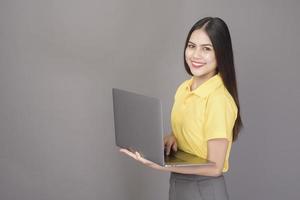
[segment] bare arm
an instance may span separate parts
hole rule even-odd
[[[208,176],[218,176],[222,174],[222,170],[223,168],[227,150],[228,144],[228,140],[224,139],[213,139],[208,141],[208,160],[209,160],[214,163],[211,165],[206,166],[188,167],[163,167],[141,157],[139,153],[135,153],[135,154],[125,149],[121,149],[121,153],[122,152],[137,160],[146,165],[152,168],[157,169],[162,171],[166,171],[179,173],[186,174],[192,174]]]
[[[225,160],[228,144],[228,140],[224,139],[214,139],[208,141],[208,160],[214,163],[213,164],[213,165],[202,166],[192,167],[174,167],[166,168],[167,170],[165,171],[170,171],[178,173],[189,174],[193,174],[209,176],[218,176],[222,174],[222,172]]]

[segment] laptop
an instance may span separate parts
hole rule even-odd
[[[155,98],[120,89],[114,88],[112,89],[113,99],[114,122],[115,134],[115,138],[116,146],[127,149],[133,152],[137,151],[145,158],[161,166],[169,167],[172,166],[187,166],[208,165],[212,164],[210,161],[182,151],[180,150],[173,152],[168,156],[164,154],[163,131],[162,108],[160,99]]]

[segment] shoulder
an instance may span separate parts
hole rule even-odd
[[[185,80],[182,82],[177,86],[177,90],[179,90],[186,87],[188,84],[190,80],[191,79],[186,79],[188,80]]]
[[[176,90],[175,97],[176,99],[176,97],[181,95],[181,94],[185,92],[186,89],[189,84],[189,80],[190,81],[188,78],[187,80],[185,80],[178,85]]]
[[[224,85],[222,85],[219,87],[213,92],[208,96],[207,102],[207,106],[211,108],[220,108],[221,107],[227,110],[232,112],[232,113],[236,114],[238,109],[237,108],[236,104],[233,98]]]

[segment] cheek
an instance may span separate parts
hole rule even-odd
[[[185,58],[187,58],[191,57],[191,51],[187,49],[185,51]]]
[[[207,54],[206,57],[207,62],[212,63],[216,63],[216,59],[214,55],[212,54]]]
[[[217,68],[217,63],[215,58],[213,59],[212,59],[210,63],[211,63],[212,68]]]

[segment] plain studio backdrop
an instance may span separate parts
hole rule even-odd
[[[300,163],[299,104],[300,92],[299,69],[300,1],[294,0],[211,1],[153,0],[106,0],[43,0],[1,0],[0,7],[0,200],[137,200],[168,199],[168,174],[147,168],[120,154],[114,143],[114,135],[111,88],[117,87],[160,98],[163,103],[165,133],[170,133],[170,113],[175,92],[179,84],[188,77],[183,68],[183,46],[188,31],[198,19],[208,16],[219,16],[227,22],[231,32],[237,74],[242,116],[245,126],[237,143],[233,145],[229,171],[226,175],[227,187],[232,200],[245,200],[262,199],[266,200],[299,199]]]

